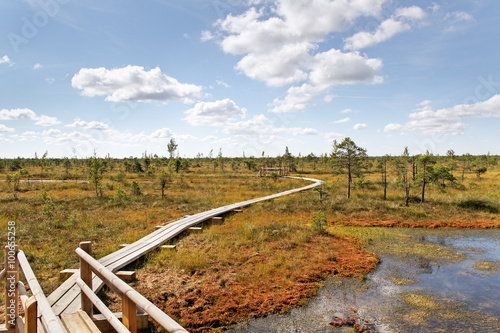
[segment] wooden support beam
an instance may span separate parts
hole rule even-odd
[[[34,296],[32,296],[26,301],[25,312],[25,324],[24,333],[37,333],[37,320],[38,308],[38,304]]]
[[[234,209],[233,212],[242,212],[243,210],[239,208],[240,209]]]
[[[132,300],[128,297],[126,293],[122,293],[122,316],[123,314],[122,321],[123,325],[132,333],[136,333],[137,331],[137,309],[136,305],[133,300]]]
[[[162,245],[161,248],[164,249],[168,249],[177,251],[176,245]]]
[[[78,272],[78,269],[65,269],[59,272],[59,278],[62,280],[69,278],[69,277]]]
[[[135,281],[136,277],[136,272],[134,271],[119,271],[115,273],[119,278],[128,283]]]
[[[92,288],[92,271],[90,265],[84,260],[80,257],[80,277],[89,288]],[[93,305],[91,301],[88,296],[81,292],[81,309],[91,318],[93,314]],[[80,248],[88,254],[92,256],[92,244],[90,241],[80,242]]]
[[[223,224],[223,217],[212,217],[210,220],[211,224],[215,224],[218,225]]]
[[[190,227],[188,230],[191,232],[197,233],[201,233],[202,231],[202,227]]]

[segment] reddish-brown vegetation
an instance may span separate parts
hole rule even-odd
[[[142,270],[136,285],[137,290],[152,299],[156,305],[193,332],[209,332],[216,331],[242,320],[272,313],[285,313],[293,307],[303,305],[307,299],[315,294],[324,279],[332,275],[362,277],[368,272],[374,269],[379,261],[377,256],[360,248],[359,241],[345,237],[328,235],[318,235],[313,237],[299,249],[286,248],[277,240],[268,244],[272,250],[264,253],[253,252],[254,248],[239,248],[240,256],[247,259],[224,264],[215,259],[205,268],[197,271],[192,275],[180,272],[149,269]],[[281,267],[274,259],[281,256],[288,258]]]

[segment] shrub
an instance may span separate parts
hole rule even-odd
[[[325,232],[325,227],[327,223],[327,220],[324,214],[320,209],[316,214],[313,219],[312,228],[316,233],[320,234]]]
[[[466,209],[469,209],[479,211],[483,211],[491,213],[497,213],[499,212],[498,208],[493,205],[490,203],[484,200],[473,199],[470,199],[462,201],[458,204],[458,207]]]
[[[115,191],[114,193],[113,200],[121,203],[127,199],[127,195],[125,191],[122,186],[119,186]]]
[[[137,182],[136,181],[132,181],[130,189],[132,195],[137,195],[135,196],[141,195],[141,190]]]

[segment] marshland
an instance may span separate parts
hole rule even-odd
[[[8,221],[16,221],[16,241],[26,254],[46,294],[62,283],[58,273],[65,268],[78,268],[78,257],[73,253],[80,241],[92,241],[97,259],[154,231],[156,226],[198,212],[307,185],[308,181],[280,177],[276,174],[260,178],[255,177],[260,167],[288,165],[292,175],[324,180],[325,184],[315,189],[247,207],[241,212],[226,215],[223,225],[205,225],[201,234],[182,234],[170,242],[176,244],[177,252],[164,249],[152,252],[131,265],[138,278],[131,285],[191,332],[261,332],[262,327],[272,327],[275,332],[336,332],[346,328],[334,324],[355,311],[359,323],[364,323],[367,330],[396,332],[456,330],[494,332],[499,327],[498,296],[500,281],[499,235],[500,169],[498,156],[411,155],[375,157],[361,156],[350,167],[342,155],[292,156],[287,150],[284,156],[261,158],[167,158],[145,155],[140,158],[36,159],[0,159],[0,216],[1,240],[5,244]],[[115,310],[120,311],[115,294],[105,289],[100,296]],[[150,322],[150,331],[156,331],[155,322]],[[350,169],[352,181],[348,187]]]

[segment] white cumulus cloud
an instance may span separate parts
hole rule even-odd
[[[471,104],[462,104],[447,108],[440,109],[436,111],[433,109],[430,101],[425,101],[419,104],[417,109],[413,112],[409,114],[410,121],[405,124],[392,123],[385,126],[384,132],[403,132],[418,131],[424,134],[434,134],[461,135],[465,134],[467,126],[464,122],[466,118],[500,118],[500,95],[496,95],[487,100]]]
[[[46,127],[55,125],[60,124],[60,122],[56,117],[52,117],[44,115],[40,115],[42,116],[37,117],[37,121],[34,123],[37,125]]]
[[[313,0],[277,0],[252,2],[253,6],[245,12],[239,15],[230,14],[223,19],[219,19],[215,25],[217,31],[213,33],[204,32],[205,40],[215,38],[225,53],[242,56],[234,68],[250,78],[264,82],[270,86],[284,86],[294,84],[285,98],[276,98],[270,105],[270,112],[284,113],[305,110],[314,97],[325,92],[335,85],[364,83],[373,84],[382,82],[382,77],[375,74],[383,67],[380,59],[371,59],[356,52],[344,53],[340,50],[318,51],[322,43],[329,38],[330,34],[344,31],[353,25],[358,18],[365,16],[377,17],[381,14],[383,7],[390,0]],[[408,17],[417,15],[413,10],[403,11],[398,15]]]
[[[4,57],[0,57],[0,64],[6,64],[10,66],[14,65],[14,64],[10,58],[6,55],[2,56]]]
[[[51,126],[56,125],[60,123],[56,117],[51,117],[46,115],[42,115],[38,116],[35,112],[31,110],[26,108],[20,109],[10,109],[12,110],[4,109],[0,109],[0,120],[18,120],[27,119],[35,121],[35,124],[41,126]]]
[[[2,124],[0,124],[0,133],[4,133],[13,132],[16,130],[12,128],[10,128]]]
[[[199,102],[192,108],[186,111],[187,117],[183,119],[194,125],[205,125],[220,126],[238,118],[244,118],[246,115],[246,109],[238,107],[235,102],[229,99],[226,99],[213,102]]]
[[[347,50],[358,50],[376,45],[389,39],[399,33],[410,30],[412,26],[412,24],[425,18],[427,13],[419,7],[413,5],[412,7],[398,8],[394,14],[388,19],[381,23],[375,32],[367,32],[365,31],[359,32],[352,36],[345,39],[345,44],[344,48]]]
[[[85,129],[90,130],[106,130],[110,128],[109,125],[106,124],[102,122],[94,121],[88,122],[84,121],[79,118],[76,118],[73,123],[64,126],[69,127],[76,127]]]
[[[351,121],[352,120],[348,117],[338,120],[330,122],[333,124],[337,124],[344,123]]]
[[[202,88],[193,84],[189,84],[181,83],[174,78],[168,76],[162,73],[160,68],[156,67],[148,71],[140,66],[132,66],[130,65],[122,68],[108,69],[103,67],[99,68],[82,68],[71,80],[73,87],[82,90],[82,94],[86,96],[106,96],[105,100],[114,102],[133,101],[145,102],[158,101],[164,102],[181,100],[186,101],[198,96],[201,92]]]
[[[353,127],[354,130],[362,130],[366,128],[367,126],[367,124],[363,123],[357,123],[359,124],[355,124]]]

